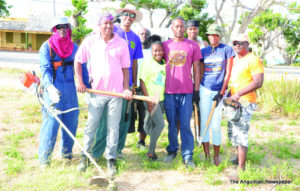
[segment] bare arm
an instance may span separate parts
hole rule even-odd
[[[132,93],[129,88],[129,72],[128,68],[122,68],[123,76],[123,89],[124,87],[123,93],[123,97],[124,99],[131,100],[132,94]]]
[[[75,62],[74,64],[76,79],[77,77],[77,91],[82,93],[86,92],[86,86],[84,84],[82,74],[82,67],[80,62]]]
[[[138,68],[137,63],[137,59],[135,59],[134,61],[133,59],[132,70],[132,81],[134,86],[138,85],[137,84],[137,68],[138,70],[137,66]]]
[[[256,74],[252,76],[253,80],[249,85],[237,92],[233,95],[232,94],[231,98],[238,101],[240,97],[253,91],[254,91],[259,88],[262,87],[264,79],[264,73],[258,73],[260,74]]]
[[[199,91],[200,81],[200,63],[199,61],[195,61],[194,63],[193,61],[193,70],[194,82],[194,86],[196,87],[194,87],[196,91]]]
[[[228,85],[231,74],[232,67],[233,63],[233,57],[232,57],[228,59],[227,58],[227,63],[225,77],[224,79],[222,88],[220,92],[221,95],[224,95],[226,89]]]
[[[140,81],[140,86],[142,91],[145,96],[149,96],[147,90],[147,89],[143,80],[141,78]],[[151,112],[153,108],[154,104],[151,102],[147,102],[148,106],[148,111]]]

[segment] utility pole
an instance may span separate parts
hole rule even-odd
[[[55,0],[53,0],[53,5],[54,17],[56,17],[55,2]]]

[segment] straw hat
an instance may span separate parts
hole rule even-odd
[[[141,12],[135,9],[137,8],[135,6],[131,4],[127,4],[125,7],[117,10],[115,11],[119,14],[125,11],[130,11],[135,13],[136,17],[134,22],[138,22],[142,20],[143,16]]]

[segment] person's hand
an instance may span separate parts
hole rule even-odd
[[[82,83],[78,82],[77,85],[77,91],[81,93],[87,92],[86,91],[87,88],[84,83]]]
[[[132,91],[128,90],[130,89],[125,89],[123,92],[123,98],[127,100],[132,100]]]
[[[197,105],[198,105],[200,101],[199,90],[194,90],[193,93],[193,102]]]
[[[53,105],[57,104],[60,100],[60,91],[55,88],[54,85],[51,85],[47,87],[47,91],[50,99],[52,103],[51,105]]]
[[[236,92],[235,94],[233,94],[230,98],[233,100],[237,101],[241,98],[240,97]]]
[[[224,95],[220,94],[220,92],[214,96],[213,101],[216,101],[216,107],[217,107],[219,102],[222,100],[223,96]]]
[[[148,107],[148,111],[150,114],[153,109],[154,105],[155,104],[151,102],[147,102]]]

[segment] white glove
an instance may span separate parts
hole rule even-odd
[[[51,99],[52,104],[55,104],[59,102],[60,100],[60,94],[59,90],[58,90],[52,85],[51,85],[47,87],[47,91],[49,95],[50,101]]]

